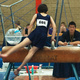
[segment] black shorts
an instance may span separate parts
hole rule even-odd
[[[39,48],[43,48],[43,47],[45,44],[47,37],[47,35],[43,32],[37,30],[33,30],[35,31],[32,31],[30,35],[28,37],[31,41],[32,42],[32,46],[35,46]]]

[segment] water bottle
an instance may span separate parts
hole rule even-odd
[[[34,65],[32,65],[32,76],[34,73]]]
[[[43,72],[42,71],[42,64],[40,64],[39,67],[39,73]]]

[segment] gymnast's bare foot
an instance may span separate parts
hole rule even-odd
[[[9,55],[6,54],[0,54],[0,58],[5,58]]]
[[[18,76],[20,69],[21,68],[17,68],[14,72],[15,75]]]

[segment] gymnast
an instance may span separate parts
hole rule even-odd
[[[52,17],[48,15],[47,14],[48,9],[47,5],[43,4],[41,4],[40,6],[39,4],[38,10],[38,14],[35,14],[32,19],[29,26],[29,30],[28,37],[23,40],[23,41],[12,48],[4,54],[0,54],[0,57],[4,58],[8,56],[21,48],[26,46],[32,44],[32,48],[29,50],[28,54],[25,58],[22,63],[14,72],[15,75],[18,75],[19,72],[24,65],[31,59],[34,54],[38,49],[43,48],[43,47],[45,44],[47,37],[47,33],[49,28],[50,22],[53,28],[52,37],[51,36],[51,41],[55,41],[54,37],[55,39],[56,27],[56,26],[54,21]],[[36,20],[36,29],[31,32],[33,25],[35,22]]]

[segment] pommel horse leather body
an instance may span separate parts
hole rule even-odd
[[[75,63],[76,61],[76,63],[80,62],[80,47],[70,47],[64,46],[66,47],[59,47],[54,50],[52,50],[48,48],[44,48],[40,50],[37,51],[29,62],[39,62],[37,63],[42,62],[52,62],[57,63],[58,62],[63,63],[67,62],[65,63]],[[26,55],[27,55],[29,50],[24,48],[22,48],[20,49],[7,57],[8,58],[3,58],[3,62],[22,62]],[[11,46],[6,46],[2,48],[2,54],[3,54],[8,51],[8,50],[12,48]]]

